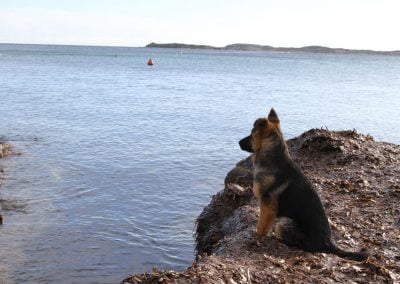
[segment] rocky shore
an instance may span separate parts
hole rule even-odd
[[[0,141],[0,159],[3,158],[11,153],[11,146],[7,143]],[[4,224],[3,223],[3,217],[1,213],[2,205],[3,201],[4,200],[0,199],[0,225]],[[2,177],[3,169],[0,165],[0,187],[2,183]]]
[[[330,131],[322,129],[313,129],[297,137],[287,141],[292,157],[316,187],[327,212],[335,241],[345,250],[358,250],[363,247],[368,249],[371,255],[367,261],[359,262],[343,259],[334,255],[321,253],[308,253],[282,244],[271,234],[261,239],[257,239],[254,233],[258,215],[258,205],[251,192],[252,178],[252,164],[250,158],[242,160],[228,174],[225,180],[225,188],[213,196],[210,203],[199,216],[196,223],[196,258],[190,267],[181,272],[158,270],[143,274],[133,275],[125,279],[122,283],[315,283],[400,283],[400,146],[388,143],[375,141],[371,136],[360,134],[354,131]]]
[[[7,143],[0,141],[0,158],[2,158],[10,154],[11,152],[11,146]]]

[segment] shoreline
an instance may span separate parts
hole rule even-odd
[[[197,49],[208,50],[231,51],[269,52],[286,53],[293,53],[297,52],[304,53],[331,54],[349,54],[372,55],[400,56],[400,50],[380,50],[358,49],[336,48],[314,45],[315,46],[293,47],[275,47],[267,45],[249,44],[242,44],[240,43],[230,44],[223,47],[219,47],[207,45],[177,43],[155,43],[153,42],[144,46],[131,46],[95,45],[69,44],[34,43],[19,43],[1,42],[0,46],[27,46],[68,47],[77,48],[81,47],[88,48],[114,48],[119,49],[142,48],[154,48]]]
[[[122,283],[190,283],[223,283],[308,282],[345,282],[351,280],[366,283],[395,283],[400,280],[400,249],[397,244],[400,240],[400,161],[400,145],[383,142],[376,142],[370,135],[363,135],[353,131],[332,131],[320,129],[313,129],[287,141],[291,155],[317,189],[328,215],[334,239],[343,248],[353,251],[365,246],[371,253],[371,257],[363,262],[356,262],[325,253],[310,253],[281,244],[272,234],[260,240],[253,237],[258,213],[258,205],[252,193],[253,168],[250,157],[240,161],[236,165],[226,176],[224,189],[213,196],[210,202],[198,217],[196,223],[196,257],[190,267],[183,271],[162,270],[154,269],[152,272],[132,275],[123,280]],[[0,141],[0,158],[4,158],[12,153],[10,144]],[[3,218],[0,211],[0,225]],[[0,166],[0,181],[2,171]]]
[[[226,176],[224,189],[216,194],[196,220],[196,258],[191,266],[181,272],[154,269],[152,272],[132,275],[121,283],[181,283],[217,283],[316,282],[347,282],[351,280],[364,283],[395,283],[400,280],[400,221],[398,217],[400,213],[400,145],[383,142],[376,142],[370,135],[363,135],[353,131],[331,131],[320,129],[312,129],[295,138],[287,141],[292,158],[300,167],[316,188],[324,205],[331,226],[333,238],[339,246],[347,250],[357,251],[363,246],[370,251],[371,255],[365,262],[358,262],[323,253],[310,253],[284,245],[272,235],[267,236],[260,240],[254,237],[258,211],[258,205],[252,193],[253,170],[250,157],[240,161]]]
[[[198,49],[218,50],[239,51],[268,52],[299,52],[308,53],[331,54],[354,54],[377,55],[383,55],[400,56],[400,50],[384,51],[369,50],[365,49],[358,49],[334,48],[329,47],[313,45],[314,46],[294,47],[275,47],[267,45],[249,44],[240,43],[230,44],[223,47],[218,47],[206,45],[187,44],[179,43],[157,43],[153,42],[146,45],[145,48],[163,48]]]

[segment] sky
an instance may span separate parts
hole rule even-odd
[[[286,47],[298,47],[312,45],[358,49],[391,50],[400,50],[400,0],[232,0],[228,1],[218,0],[92,0],[0,0],[0,43],[70,44],[87,45],[143,46],[151,42],[166,43],[173,42],[222,46],[233,43],[250,43]]]

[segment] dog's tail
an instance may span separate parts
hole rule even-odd
[[[367,250],[365,249],[360,250],[362,251],[356,252],[346,251],[338,247],[334,244],[330,244],[332,245],[328,248],[327,252],[330,253],[334,254],[340,257],[354,260],[358,261],[362,261],[366,260],[369,256],[369,254]]]
[[[367,249],[363,249],[359,252],[346,251],[338,247],[330,240],[325,244],[315,249],[315,244],[310,245],[310,238],[300,230],[298,226],[292,219],[284,217],[280,217],[277,221],[274,228],[275,236],[286,244],[290,246],[295,246],[304,249],[308,251],[332,253],[340,257],[354,260],[359,261],[365,261],[369,256]]]

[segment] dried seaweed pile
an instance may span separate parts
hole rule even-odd
[[[224,190],[216,194],[198,218],[196,230],[197,259],[185,272],[160,271],[132,276],[123,281],[127,283],[231,283],[300,282],[393,283],[400,282],[400,146],[392,144],[374,141],[371,136],[365,136],[353,131],[336,132],[320,129],[313,129],[296,138],[289,140],[288,145],[293,158],[316,187],[324,204],[332,227],[333,237],[340,247],[349,250],[357,250],[363,247],[371,251],[371,256],[366,262],[357,262],[340,258],[334,255],[319,253],[308,253],[285,245],[276,240],[272,234],[260,240],[255,238],[254,234],[259,207],[251,193],[252,173],[252,164],[249,158],[239,162],[236,166],[226,177]]]

